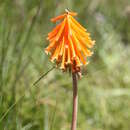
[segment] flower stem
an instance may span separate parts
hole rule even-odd
[[[72,118],[71,130],[76,130],[77,118],[78,102],[78,94],[77,81],[77,74],[76,73],[72,73],[73,87],[73,105]]]

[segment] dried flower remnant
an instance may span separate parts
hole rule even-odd
[[[78,22],[72,17],[77,15],[77,13],[73,12],[69,12],[68,10],[63,14],[61,15],[51,19],[51,21],[55,23],[56,22],[60,20],[64,20],[60,23],[49,33],[48,34],[47,41],[48,39],[50,43],[49,45],[45,50],[45,51],[48,55],[49,52],[51,54],[51,58],[50,58],[52,62],[56,61],[56,65],[61,64],[60,67],[62,70],[66,71],[67,69],[68,68],[72,70],[72,72],[79,72],[82,65],[86,65],[87,63],[87,57],[92,55],[93,53],[88,49],[91,48],[92,48],[95,43],[95,41],[91,40],[90,35],[85,28],[78,23]]]

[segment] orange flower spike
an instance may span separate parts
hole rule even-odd
[[[73,12],[68,12],[70,11],[66,10],[66,13],[51,19],[52,22],[56,22],[60,20],[64,20],[60,23],[49,33],[48,34],[47,40],[49,40],[50,44],[45,50],[45,51],[48,55],[49,52],[51,55],[51,59],[52,63],[55,59],[56,60],[56,64],[61,64],[61,67],[59,67],[63,70],[66,70],[67,68],[71,68],[72,72],[79,72],[82,64],[84,65],[87,63],[86,60],[87,57],[92,55],[92,52],[87,48],[92,48],[95,43],[95,41],[91,40],[90,35],[87,31],[81,24],[72,17],[77,15],[77,13]]]

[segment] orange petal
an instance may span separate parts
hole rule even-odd
[[[53,35],[49,37],[48,35],[47,40],[52,41],[55,39],[56,35],[56,34]]]
[[[78,49],[79,50],[81,51],[81,48],[80,43],[76,37],[74,32],[72,30],[72,39],[74,44],[75,42],[75,45]]]
[[[61,67],[60,68],[64,70],[65,68],[65,58],[66,54],[64,53],[66,53],[65,48],[64,46],[64,49],[62,59]]]
[[[68,25],[68,17],[66,17],[67,19],[66,21],[64,33],[65,39],[68,39],[68,33],[69,29]]]
[[[54,40],[53,43],[52,41],[46,49],[45,47],[45,51],[48,55],[48,51],[49,53],[53,47],[54,48],[56,44],[56,42]]]
[[[81,45],[82,49],[82,51],[86,57],[89,56],[90,56],[94,53],[92,52],[85,47],[86,46]]]
[[[80,43],[88,47],[88,48],[92,48],[93,47],[93,43],[85,39],[84,39],[81,37],[77,35],[77,37]]]
[[[68,43],[70,48],[72,52],[72,58],[76,57],[74,46],[71,38],[69,34],[68,39]]]
[[[61,41],[58,48],[56,58],[57,62],[59,60],[60,52],[62,46],[61,42],[63,41]]]
[[[66,21],[66,18],[65,18],[61,26],[61,27],[58,32],[55,40],[58,41],[64,29]]]
[[[74,33],[76,40],[77,38],[81,45],[82,43],[83,45],[88,47],[91,48],[93,47],[93,43],[87,39],[84,38],[77,34],[78,33],[73,32],[73,35]]]
[[[73,43],[75,43],[74,46],[76,53],[76,54],[82,62],[84,64],[86,64],[86,62],[82,55],[81,56],[80,50],[81,52],[81,48],[79,41],[78,40],[76,41],[75,42],[74,37],[72,37]],[[75,44],[79,43],[78,45]],[[73,36],[73,35],[72,34],[72,36]]]
[[[56,17],[51,19],[52,22],[55,22],[62,19],[67,15],[65,14],[61,14],[63,15],[60,15]]]
[[[71,62],[71,57],[70,48],[68,46],[67,53],[67,64],[70,64]]]
[[[86,29],[81,25],[71,16],[70,15],[70,20],[81,29],[84,31],[87,31],[87,29]]]
[[[79,59],[79,57],[76,57],[75,59],[76,63],[76,67],[80,67],[82,64]]]
[[[72,35],[72,33],[70,23],[70,16],[68,15],[67,19],[68,31],[68,35]]]
[[[95,41],[92,41],[90,37],[83,37],[83,41],[86,41],[86,44],[89,48],[89,45],[91,49],[95,43]]]
[[[61,48],[59,54],[61,57],[63,55],[64,47],[64,36],[61,42]]]
[[[54,37],[50,39],[47,38],[47,41],[48,39],[50,43],[51,42],[55,41],[55,37]]]
[[[72,39],[71,35],[72,37],[71,26],[70,28],[69,15],[67,18],[68,32],[68,37],[67,35],[68,43],[69,47],[72,54],[72,58],[74,58],[76,56],[74,46],[73,44],[75,43],[73,43],[71,37]]]
[[[50,59],[51,59],[52,62],[57,58],[58,54],[59,45],[58,45],[52,55]]]
[[[83,37],[76,32],[73,31],[73,32],[81,44],[83,44],[90,48],[92,48],[95,43],[95,41],[93,41],[89,38],[91,37]]]
[[[77,54],[79,58],[84,65],[88,64],[87,63],[80,52],[78,51],[77,50]]]
[[[65,52],[66,50],[65,54],[66,52],[65,59],[65,64],[67,64],[68,54],[68,46],[69,45],[65,44]]]
[[[48,32],[48,36],[51,37],[51,36],[56,34],[59,30],[59,29],[61,26],[63,22],[62,22],[56,26],[49,34]]]
[[[77,13],[75,12],[68,12],[68,14],[70,14],[72,16],[77,16]]]
[[[88,37],[88,34],[77,26],[71,21],[70,20],[70,25],[72,29],[80,35],[86,37],[84,36]]]

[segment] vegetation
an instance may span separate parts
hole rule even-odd
[[[70,10],[78,12],[78,16],[76,19],[91,32],[91,37],[96,40],[96,44],[93,50],[94,54],[90,60],[90,64],[82,68],[83,76],[81,80],[79,80],[78,86],[79,98],[78,121],[78,130],[129,130],[130,126],[130,77],[130,59],[129,61],[130,53],[130,0],[77,0],[64,0],[60,1],[56,0],[0,0],[0,130],[66,130],[70,129],[72,113],[72,81],[71,76],[67,73],[63,73],[58,69],[54,69],[51,71],[40,81],[34,86],[33,84],[41,75],[45,73],[55,65],[48,60],[48,56],[44,53],[44,48],[48,45],[48,41],[46,40],[47,34],[55,25],[50,22],[50,18],[63,13],[65,8],[69,8]]]

